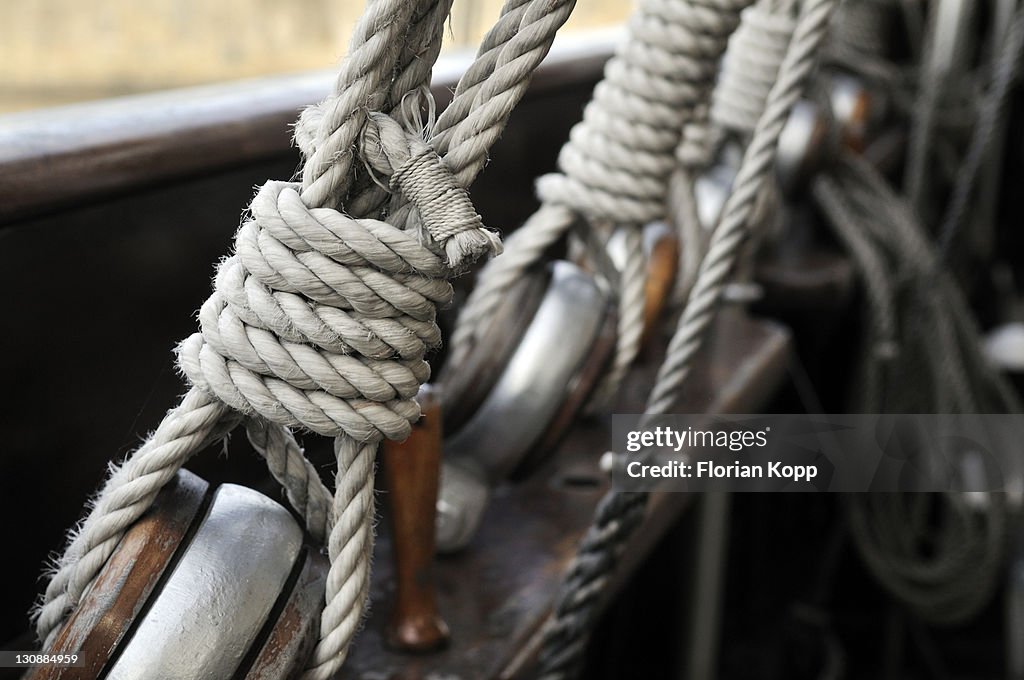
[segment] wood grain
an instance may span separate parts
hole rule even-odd
[[[97,677],[107,664],[120,641],[128,635],[133,624],[158,586],[190,529],[199,518],[207,490],[207,482],[182,469],[159,493],[150,510],[128,530],[90,589],[60,631],[50,654],[78,653],[86,664],[78,667],[36,667],[25,676],[25,680],[90,680]]]
[[[165,183],[203,175],[270,158],[294,154],[290,144],[291,126],[301,109],[324,98],[330,92],[336,74],[328,70],[296,75],[263,78],[112,99],[96,102],[0,116],[0,225],[13,223],[35,215],[50,213]],[[595,36],[559,41],[535,75],[527,98],[557,91],[567,85],[596,79],[612,51],[615,35],[604,31]],[[432,91],[439,108],[450,100],[452,90],[470,62],[471,54],[463,53],[442,57],[434,71]]]
[[[386,633],[388,644],[401,652],[423,652],[435,650],[445,645],[449,638],[449,631],[438,610],[434,571],[436,506],[439,486],[443,435],[441,394],[438,388],[428,384],[421,387],[418,398],[423,414],[404,443],[385,440],[381,447],[388,492],[387,497],[394,543],[392,552],[395,584],[392,615]]]

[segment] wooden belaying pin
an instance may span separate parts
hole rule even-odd
[[[644,322],[641,347],[647,347],[650,343],[675,284],[680,253],[680,245],[678,239],[672,229],[662,222],[647,225],[644,232],[644,244],[648,259],[647,279],[645,285]]]
[[[440,390],[436,386],[424,385],[417,396],[423,414],[404,443],[386,441],[382,448],[383,464],[387,484],[393,540],[392,550],[396,590],[394,611],[387,632],[388,642],[400,651],[423,652],[437,649],[445,645],[449,637],[448,627],[439,615],[433,571],[435,552],[435,526],[442,451],[442,411]]]

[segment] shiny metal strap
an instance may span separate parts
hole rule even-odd
[[[218,487],[208,513],[179,561],[107,676],[111,680],[188,680],[231,677],[265,623],[300,554],[303,540],[301,528],[284,508],[256,491],[235,485]]]

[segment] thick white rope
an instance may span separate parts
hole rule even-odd
[[[675,164],[674,155],[685,122],[706,98],[728,37],[738,23],[738,13],[751,0],[641,0],[628,25],[627,37],[606,66],[603,79],[559,155],[560,172],[539,178],[536,189],[543,203],[536,213],[506,241],[506,254],[488,264],[463,309],[451,341],[451,364],[458,366],[489,322],[495,306],[511,285],[555,243],[563,237],[577,218],[586,219],[610,236],[612,225],[634,229],[664,216],[668,180]],[[612,393],[638,352],[642,329],[645,264],[638,234],[627,238],[627,259],[619,280],[619,329],[616,354],[599,394]]]
[[[759,118],[718,225],[713,233],[707,254],[702,261],[698,276],[671,341],[648,402],[648,413],[668,413],[692,367],[693,360],[703,341],[742,245],[750,229],[750,220],[759,195],[771,177],[779,137],[793,106],[802,94],[805,81],[816,63],[815,56],[828,28],[828,20],[837,0],[805,0],[790,45],[781,64],[778,78],[769,92],[763,113]]]
[[[762,0],[744,11],[742,21],[730,39],[710,106],[698,109],[695,116],[684,128],[682,141],[676,151],[677,166],[674,171],[667,200],[668,211],[686,248],[681,249],[679,267],[673,301],[681,306],[686,302],[708,249],[711,229],[701,223],[695,193],[695,184],[700,174],[711,167],[724,139],[731,135],[745,141],[749,139],[765,106],[770,90],[776,80],[796,23],[794,1]]]
[[[193,452],[222,437],[237,424],[237,419],[229,417],[229,409],[215,398],[193,388],[184,397],[179,405],[168,413],[157,429],[137,451],[120,467],[112,467],[111,473],[86,519],[70,533],[68,546],[52,571],[41,606],[34,611],[37,634],[48,649],[56,633],[68,612],[75,607],[116,546],[125,530],[147,510],[161,488],[174,476],[181,465]]]
[[[367,592],[373,516],[373,458],[381,437],[404,438],[420,412],[413,396],[429,373],[423,355],[440,340],[433,309],[452,298],[445,277],[498,248],[497,237],[483,229],[463,189],[482,167],[489,144],[493,142],[574,3],[545,0],[511,3],[486,51],[489,60],[465,120],[453,127],[449,148],[460,152],[453,167],[419,139],[415,116],[401,116],[406,129],[373,108],[402,108],[407,85],[421,91],[429,76],[415,52],[423,47],[435,56],[448,4],[378,0],[371,2],[356,32],[334,96],[305,114],[295,133],[307,156],[303,185],[269,181],[252,202],[252,217],[238,230],[235,253],[220,265],[214,292],[200,313],[202,331],[182,343],[178,359],[194,387],[151,437],[106,484],[94,509],[73,538],[52,579],[38,613],[37,632],[50,644],[55,631],[99,571],[126,528],[146,510],[159,490],[194,451],[232,429],[241,413],[249,418],[249,434],[316,537],[327,533],[331,564],[320,638],[307,678],[328,678],[339,669],[360,619]],[[349,186],[357,154],[407,202],[390,219],[406,229],[373,219],[358,219],[333,209]],[[325,519],[325,491],[286,427],[299,426],[338,438],[335,446],[339,465],[332,516]],[[506,18],[518,14],[519,25],[512,31]]]

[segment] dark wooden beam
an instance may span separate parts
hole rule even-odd
[[[327,96],[334,80],[333,71],[318,71],[132,96],[0,116],[0,226],[97,201],[160,184],[199,176],[291,153],[291,125],[302,108]],[[535,76],[527,98],[554,92],[568,85],[596,81],[614,43],[613,33],[601,32],[558,41]],[[433,93],[441,107],[450,100],[451,92],[473,55],[461,52],[443,57],[434,70]]]

